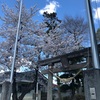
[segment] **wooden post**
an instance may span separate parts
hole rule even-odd
[[[52,87],[53,81],[53,77],[52,73],[48,71],[48,81],[47,92],[47,100],[52,100]],[[48,70],[50,69],[51,71],[52,67],[51,65],[50,65]]]

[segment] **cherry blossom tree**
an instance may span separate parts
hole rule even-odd
[[[39,23],[39,25],[37,22],[33,21],[33,17],[34,17],[37,11],[36,6],[33,7],[28,10],[26,9],[24,5],[23,5],[22,9],[21,22],[19,34],[17,50],[17,54],[16,59],[15,66],[17,69],[21,66],[26,66],[30,68],[33,68],[33,66],[37,66],[37,61],[40,60],[41,60],[41,52],[43,52],[45,56],[45,58],[52,57],[63,54],[71,52],[76,49],[79,48],[80,45],[75,45],[80,43],[82,39],[81,35],[79,33],[82,33],[82,31],[76,30],[74,31],[74,28],[73,28],[76,24],[72,26],[69,26],[69,27],[73,29],[74,33],[76,32],[79,34],[72,34],[73,32],[72,32],[66,30],[68,28],[64,27],[64,26],[68,24],[62,24],[62,22],[62,21],[57,18],[56,13],[47,14],[49,13],[45,12],[44,15],[44,19],[43,23]],[[13,56],[15,40],[17,27],[18,18],[19,6],[19,1],[17,1],[17,4],[16,4],[14,9],[10,8],[6,5],[2,5],[4,14],[4,17],[0,17],[3,22],[3,24],[1,28],[0,29],[0,36],[6,41],[1,42],[0,45],[0,64],[7,66],[10,70],[11,68],[12,60]],[[78,24],[77,27],[80,27],[81,24]],[[63,25],[63,29],[62,26],[62,25]],[[81,22],[80,20],[79,22]],[[84,33],[85,31],[83,32]]]
[[[26,9],[24,5],[23,4],[22,9],[21,20],[19,33],[17,49],[17,52],[15,64],[16,69],[17,69],[22,66],[24,66],[28,67],[32,69],[34,69],[34,65],[35,67],[37,64],[37,60],[34,58],[38,58],[40,57],[41,49],[39,45],[42,43],[42,38],[38,35],[41,34],[43,32],[42,30],[36,21],[33,21],[33,17],[34,17],[38,10],[37,10],[36,6],[29,8],[31,9]],[[0,36],[6,41],[2,41],[0,44],[0,49],[0,64],[1,64],[5,67],[6,65],[9,69],[9,70],[11,69],[12,61],[14,49],[15,40],[17,28],[18,19],[18,15],[20,6],[20,1],[17,1],[15,7],[16,8],[10,8],[6,5],[2,5],[3,10],[4,14],[4,16],[2,17],[0,17],[3,22],[2,27],[0,27]],[[22,100],[26,93],[32,90],[35,85],[35,82],[33,82],[32,86],[21,94],[18,98],[18,100]]]
[[[89,29],[88,24],[83,17],[78,16],[74,17],[69,16],[65,16],[65,17],[62,23],[62,27],[65,31],[65,33],[67,36],[71,34],[73,35],[73,45],[77,47],[74,49],[80,49],[82,46],[83,48],[82,43],[88,40],[89,42],[89,36],[88,38],[89,34]]]
[[[41,37],[43,37],[44,41],[43,45],[41,45],[42,50],[48,57],[50,56],[54,57],[55,56],[60,55],[71,52],[77,50],[78,50],[82,47],[82,43],[85,36],[85,33],[88,33],[88,26],[86,22],[84,22],[84,19],[80,17],[76,17],[75,19],[71,17],[67,17],[63,20],[62,21],[57,18],[57,14],[55,13],[51,13],[49,14],[48,12],[44,12],[43,17],[44,15],[44,18],[43,23],[45,32],[42,35],[41,33]]]
[[[32,7],[28,10],[26,9],[24,5],[23,5],[22,9],[21,22],[19,34],[17,52],[16,63],[16,67],[23,65],[30,66],[32,61],[34,61],[34,55],[36,55],[36,53],[34,51],[34,47],[36,44],[35,40],[36,41],[40,41],[36,38],[39,36],[35,35],[41,32],[42,32],[39,27],[37,23],[38,22],[33,21],[33,17],[34,17],[37,11],[36,6]],[[6,5],[2,5],[3,10],[4,14],[4,17],[1,17],[1,19],[3,22],[3,24],[1,28],[0,29],[0,36],[6,40],[2,42],[0,44],[0,49],[1,47],[0,52],[1,54],[0,59],[1,57],[0,62],[0,63],[6,65],[10,70],[10,68],[12,61],[14,49],[15,40],[17,27],[18,19],[19,6],[19,2],[18,0],[16,6],[15,4],[15,9],[12,9],[10,8]]]

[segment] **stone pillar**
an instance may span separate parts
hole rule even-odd
[[[41,90],[39,90],[38,95],[38,100],[41,100]]]
[[[32,100],[36,100],[36,94],[33,90]]]
[[[1,99],[0,100],[10,100],[10,95],[11,87],[11,83],[6,81],[2,84],[2,88]]]
[[[92,69],[84,71],[84,84],[85,96],[85,100],[100,100],[100,69]]]
[[[52,87],[53,81],[53,77],[52,73],[48,71],[48,80],[47,93],[47,100],[52,100]],[[49,68],[51,69],[51,65]]]

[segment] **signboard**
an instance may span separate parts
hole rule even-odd
[[[90,97],[92,100],[96,100],[96,95],[95,88],[90,88]]]

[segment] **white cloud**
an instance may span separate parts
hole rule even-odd
[[[92,0],[92,2],[100,2],[100,0]]]
[[[100,7],[96,8],[98,9],[94,9],[94,17],[95,19],[99,19],[100,21]]]
[[[47,11],[49,13],[51,13],[56,12],[57,8],[58,6],[59,8],[59,3],[55,1],[51,1],[53,2],[49,2],[49,4],[47,4],[44,8],[39,11],[40,14],[42,14]]]

